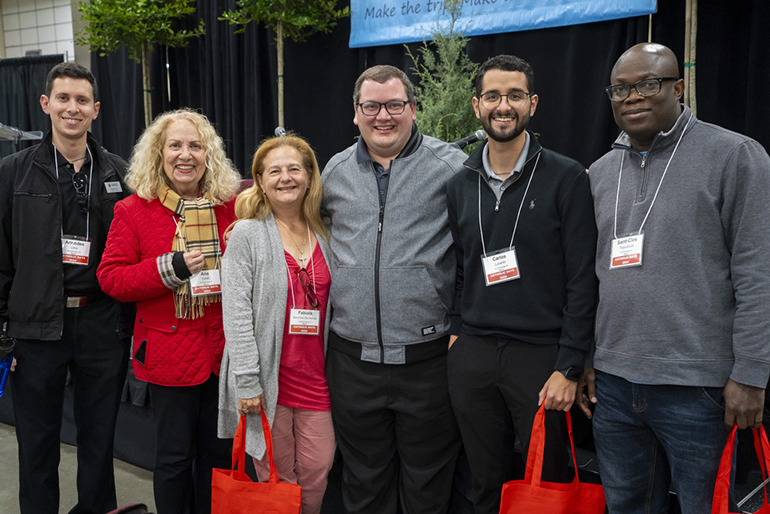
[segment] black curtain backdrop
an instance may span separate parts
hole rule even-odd
[[[0,60],[0,123],[25,131],[46,131],[50,129],[50,118],[42,111],[39,100],[41,95],[45,93],[45,79],[50,69],[57,64],[63,61],[63,55],[49,55],[47,56],[35,56]],[[21,141],[17,144],[11,141],[0,140],[0,158],[40,142],[32,140]]]
[[[185,105],[206,113],[226,142],[228,153],[244,176],[249,176],[252,153],[262,139],[272,134],[277,121],[277,80],[274,32],[252,24],[241,35],[216,17],[235,6],[235,0],[199,1],[197,16],[205,21],[207,34],[182,49],[157,48],[152,56],[153,114]],[[625,49],[647,39],[648,16],[542,30],[472,37],[467,52],[478,63],[502,52],[521,56],[533,65],[540,102],[530,128],[540,135],[542,145],[573,157],[587,166],[604,153],[618,134],[603,87],[607,85],[612,64]],[[770,143],[770,107],[759,94],[770,77],[770,56],[765,28],[770,20],[770,3],[765,0],[700,0],[698,14],[697,81],[698,118],[754,137],[767,148]],[[401,44],[352,50],[347,47],[351,21],[343,19],[331,34],[317,34],[304,43],[285,42],[285,127],[304,135],[316,149],[321,167],[334,154],[352,143],[359,132],[352,122],[352,86],[363,69],[376,64],[391,64],[409,72],[412,65]],[[127,158],[143,127],[140,67],[120,51],[104,58],[92,53],[92,66],[101,89],[102,111],[93,129],[105,147]],[[653,40],[671,47],[683,61],[685,0],[659,0],[657,14],[653,15]],[[198,17],[187,20],[190,27],[197,24]]]

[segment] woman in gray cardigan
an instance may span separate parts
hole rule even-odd
[[[336,446],[334,438],[324,366],[329,314],[327,309],[330,278],[328,266],[328,234],[319,214],[322,191],[319,168],[313,151],[301,137],[289,135],[265,140],[255,154],[252,165],[254,185],[239,196],[235,208],[239,220],[232,231],[222,263],[222,299],[226,342],[222,362],[219,396],[219,437],[232,437],[241,415],[247,415],[246,450],[253,458],[259,479],[266,482],[269,471],[259,412],[263,407],[272,428],[276,469],[282,482],[298,483],[302,488],[302,514],[319,514]]]

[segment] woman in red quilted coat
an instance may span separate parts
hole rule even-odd
[[[136,302],[137,310],[133,341],[133,367],[136,377],[147,382],[156,425],[157,445],[153,482],[157,514],[206,513],[210,511],[211,467],[229,467],[230,461],[229,442],[216,438],[218,379],[224,343],[219,272],[225,243],[223,233],[235,219],[234,199],[240,177],[225,155],[223,142],[205,116],[186,109],[166,113],[158,117],[143,133],[133,151],[125,183],[136,193],[118,203],[102,261],[96,274],[105,293],[123,302]]]

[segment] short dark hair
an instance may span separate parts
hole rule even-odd
[[[378,65],[369,68],[362,73],[355,82],[353,97],[354,103],[358,104],[360,97],[361,89],[362,85],[365,80],[371,80],[376,82],[382,84],[393,78],[397,78],[403,83],[408,102],[413,104],[416,98],[414,87],[406,74],[402,70],[390,65]]]
[[[480,66],[477,72],[475,82],[476,93],[477,97],[482,94],[483,79],[486,72],[490,70],[498,70],[515,72],[518,71],[525,75],[527,83],[528,93],[534,93],[534,74],[532,69],[528,62],[518,57],[510,55],[500,55],[490,58]]]
[[[49,98],[53,89],[53,84],[56,79],[64,77],[75,79],[83,79],[88,81],[92,87],[94,102],[96,102],[98,97],[97,92],[97,88],[95,78],[91,71],[79,64],[72,62],[64,62],[53,67],[48,74],[46,80],[46,86],[45,93]]]

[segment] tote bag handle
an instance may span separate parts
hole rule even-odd
[[[242,481],[250,481],[245,472],[245,448],[246,416],[241,414],[234,438],[233,445],[232,462],[233,478]],[[270,473],[268,483],[278,483],[279,481],[274,461],[272,434],[270,426],[264,408],[260,408],[262,426],[266,447],[266,452],[269,462]]]
[[[719,464],[712,505],[712,514],[729,514],[729,493],[732,464],[737,429],[737,425],[734,425],[731,431]],[[768,477],[768,471],[770,468],[770,444],[763,426],[753,431],[755,449],[759,462],[762,473],[763,483]],[[764,496],[765,496],[763,506],[767,507],[768,503],[767,490],[763,486]],[[765,512],[763,509],[757,512]]]
[[[545,416],[545,408],[543,403],[536,414],[531,435],[524,482],[537,487],[541,486],[545,441],[545,428],[544,424]],[[566,423],[568,431],[572,457],[575,473],[571,489],[576,489],[579,483],[577,462],[576,462],[571,420],[570,412],[565,410]]]

